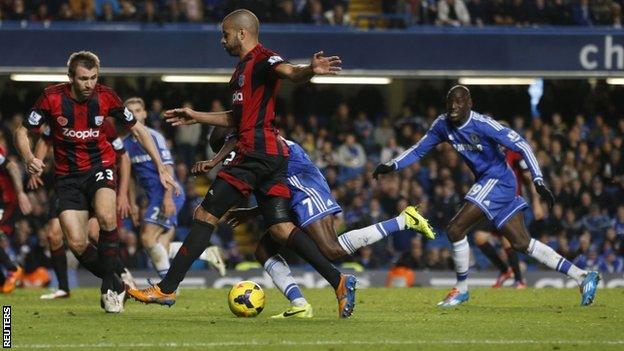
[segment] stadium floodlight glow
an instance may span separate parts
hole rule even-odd
[[[164,75],[160,78],[163,82],[174,83],[227,83],[230,81],[231,77],[227,75]]]
[[[9,78],[13,81],[28,82],[68,82],[69,80],[67,74],[11,74]]]
[[[624,77],[618,77],[616,78],[607,78],[606,80],[607,84],[614,85],[624,85]]]
[[[528,77],[463,77],[458,80],[459,84],[466,85],[529,85],[534,84],[535,78]]]
[[[392,79],[387,77],[374,77],[352,76],[316,76],[311,79],[311,83],[320,84],[362,84],[385,85],[392,83]]]

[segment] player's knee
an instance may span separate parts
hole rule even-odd
[[[98,220],[100,227],[100,229],[107,230],[111,230],[117,227],[117,219],[116,214],[114,211],[111,213],[101,213],[97,215]]]
[[[455,223],[452,222],[447,226],[446,231],[448,236],[451,241],[454,242],[462,239],[464,234],[464,230],[461,228]]]
[[[489,235],[487,232],[481,231],[477,231],[474,233],[474,237],[473,237],[475,245],[477,245],[477,246],[485,244],[488,240],[489,239]]]
[[[322,253],[327,259],[332,260],[337,260],[341,258],[345,255],[344,251],[337,242],[335,243],[323,241],[323,242],[317,244]]]
[[[528,248],[530,239],[522,237],[518,237],[511,240],[511,246],[515,251],[520,252],[525,252]]]
[[[143,233],[141,236],[141,242],[143,247],[146,248],[151,248],[156,244],[157,240],[156,236],[149,233]]]
[[[296,227],[290,222],[281,223],[275,224],[269,227],[269,233],[274,240],[281,244],[286,244],[291,233]]]
[[[79,254],[83,253],[86,249],[87,243],[85,239],[86,238],[71,237],[67,239],[67,243],[71,251]]]
[[[50,247],[53,249],[57,248],[63,244],[62,232],[58,231],[49,231],[47,235],[47,238],[49,242]]]

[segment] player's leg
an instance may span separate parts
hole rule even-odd
[[[356,229],[342,234],[337,238],[339,244],[343,252],[348,255],[352,255],[362,247],[370,245],[387,237],[401,230],[409,229],[418,231],[424,234],[427,238],[432,239],[436,237],[427,220],[419,213],[416,207],[412,206],[408,206],[399,216],[360,229]],[[329,257],[333,259],[338,258],[343,256],[334,257],[340,252],[332,250],[334,256]],[[320,244],[318,245],[323,248]]]
[[[221,178],[217,178],[212,184],[201,205],[196,208],[190,231],[174,258],[167,274],[161,282],[149,288],[140,290],[129,289],[128,293],[136,300],[147,303],[155,303],[172,306],[175,302],[175,292],[192,264],[210,244],[210,238],[220,218],[233,206],[243,200],[246,196],[235,187]]]
[[[4,266],[7,270],[7,274],[2,285],[0,285],[0,291],[4,293],[11,293],[20,282],[22,280],[24,272],[23,268],[11,260],[9,256],[1,246],[0,249],[0,267]],[[4,237],[4,240],[8,240],[7,234],[13,233],[14,224],[18,214],[17,205],[17,200],[4,203],[3,204],[0,198],[0,236]]]
[[[267,273],[271,277],[274,284],[291,303],[291,307],[282,313],[272,316],[272,318],[288,318],[292,317],[299,318],[313,318],[313,310],[311,306],[304,297],[298,285],[292,276],[291,270],[286,262],[278,252],[280,245],[274,241],[268,232],[260,239],[255,252],[255,256],[259,263],[261,263]]]
[[[508,263],[512,270],[514,275],[514,287],[518,289],[522,289],[526,288],[526,284],[523,279],[522,272],[520,268],[518,255],[516,251],[512,248],[510,243],[505,237],[501,237],[501,243],[505,252],[507,256]]]
[[[158,241],[158,237],[165,232],[165,228],[159,225],[153,224],[148,222],[144,222],[141,228],[140,236],[142,245],[148,254],[154,267],[161,279],[165,276],[169,268],[169,259],[167,251],[163,245]]]
[[[467,280],[470,256],[470,250],[466,234],[469,230],[484,220],[486,216],[479,207],[469,201],[465,201],[458,213],[452,218],[446,229],[447,235],[452,244],[452,256],[455,268],[457,280],[454,287],[438,305],[442,307],[448,307],[457,305],[469,299]]]
[[[260,209],[264,219],[267,224],[271,237],[277,242],[290,248],[307,262],[329,282],[331,286],[335,289],[339,304],[339,317],[348,317],[352,314],[355,302],[355,288],[356,280],[354,276],[350,275],[342,275],[321,252],[315,242],[305,233],[301,229],[296,227],[290,220],[289,213],[290,209],[288,198],[279,196],[260,196],[260,194],[256,194]],[[268,190],[268,194],[277,193],[275,191]],[[285,185],[279,183],[275,185],[285,187]]]
[[[47,236],[51,257],[52,267],[57,278],[58,284],[57,290],[47,294],[41,295],[41,299],[49,299],[66,298],[70,296],[69,292],[70,292],[68,280],[67,261],[65,246],[63,240],[63,235],[58,217],[53,217],[48,223],[48,231]]]
[[[563,257],[550,247],[543,243],[530,237],[524,221],[524,215],[519,211],[501,226],[501,231],[509,241],[514,250],[521,252],[525,252],[536,260],[552,269],[562,273],[575,280],[582,287],[582,305],[588,305],[592,303],[595,297],[598,282],[600,279],[597,272],[589,272],[579,268]]]
[[[492,235],[487,231],[477,229],[473,235],[473,240],[475,244],[494,266],[499,269],[499,274],[495,282],[492,286],[494,288],[498,288],[502,287],[504,282],[511,277],[512,273],[509,266],[503,261],[490,241]]]
[[[0,268],[3,267],[7,269],[7,276],[2,275],[2,283],[0,286],[0,293],[11,293],[19,283],[23,276],[23,269],[19,265],[12,261],[6,251],[0,246]],[[0,236],[4,236],[6,239],[6,237],[0,230]]]
[[[79,250],[78,254],[85,253],[84,257],[95,257],[96,259],[91,262],[91,265],[96,265],[92,268],[97,271],[97,275],[101,277],[104,273],[104,269],[100,261],[98,251],[98,245],[100,233],[100,226],[96,216],[92,215],[89,219],[88,224],[88,240],[86,245],[84,248],[85,252]],[[120,256],[117,256],[115,267],[116,274],[120,276],[124,284],[135,287],[136,285],[130,271],[125,266]],[[119,217],[118,216],[117,228],[120,228],[121,224]],[[81,261],[79,257],[79,262],[84,265],[89,263]]]
[[[119,313],[123,311],[123,306],[125,295],[125,286],[116,270],[119,257],[119,236],[116,206],[116,193],[114,189],[107,186],[100,186],[96,183],[93,188],[97,188],[91,197],[92,201],[92,205],[100,227],[98,243],[98,252],[100,260],[104,268],[104,275],[101,286],[102,298],[105,310],[110,313]]]

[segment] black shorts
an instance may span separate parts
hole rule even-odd
[[[237,155],[229,162],[225,162],[224,166],[202,202],[202,207],[214,216],[220,218],[231,208],[252,194],[255,196],[267,226],[290,221],[290,190],[285,183],[288,161],[288,157],[282,156],[267,156]]]
[[[290,190],[286,183],[288,160],[288,156],[253,155],[241,154],[235,154],[234,158],[230,161],[224,161],[223,168],[216,175],[234,187],[246,197],[252,194],[290,198]]]
[[[55,183],[56,193],[58,197],[58,206],[56,206],[57,215],[66,210],[83,210],[88,211],[92,210],[92,202],[97,191],[102,188],[108,188],[115,191],[117,187],[117,181],[115,169],[112,167],[107,168],[96,168],[87,172],[57,177]]]

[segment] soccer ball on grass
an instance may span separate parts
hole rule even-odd
[[[233,314],[239,317],[254,317],[261,313],[264,308],[265,302],[265,295],[261,287],[256,283],[252,281],[241,281],[233,286],[228,295],[228,299],[229,307]]]

